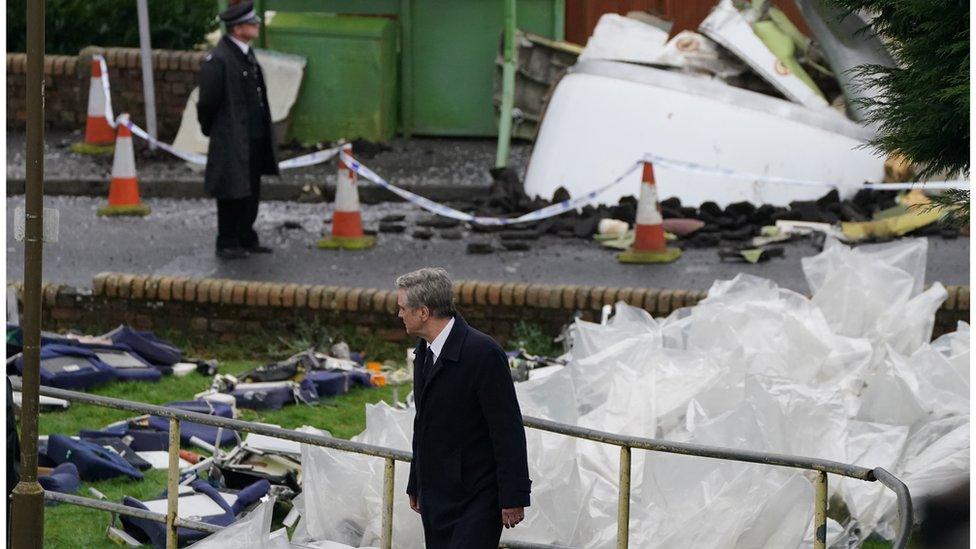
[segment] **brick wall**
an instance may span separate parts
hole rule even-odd
[[[223,341],[232,340],[242,334],[264,332],[285,333],[303,325],[352,326],[372,331],[385,340],[406,343],[406,336],[396,314],[396,294],[394,290],[227,280],[103,273],[96,276],[90,290],[50,284],[43,288],[43,327],[47,330],[75,328],[88,333],[97,333],[125,323],[144,330],[177,329],[211,334]],[[537,324],[553,337],[579,311],[586,320],[598,319],[602,306],[622,300],[661,317],[680,307],[693,305],[705,297],[705,292],[677,290],[461,281],[455,285],[454,292],[459,311],[473,325],[504,343],[510,337],[519,321]],[[949,286],[949,297],[937,314],[934,336],[955,330],[958,320],[969,320],[969,286]]]
[[[87,47],[76,56],[49,55],[45,57],[45,119],[47,127],[68,130],[84,129],[86,118],[92,56],[98,53],[105,55],[108,68],[114,114],[129,112],[138,125],[145,127],[145,117],[139,49],[133,48],[109,48]],[[206,52],[159,50],[153,50],[152,57],[157,116],[160,138],[171,142],[177,133],[188,95],[196,85],[197,75]],[[26,53],[7,53],[7,128],[23,129],[26,123]]]
[[[78,125],[77,101],[80,91],[80,82],[76,76],[77,66],[77,56],[50,55],[45,57],[44,69],[45,91],[45,118],[49,127],[59,127],[74,128]],[[7,54],[7,124],[23,127],[26,121],[26,54]],[[83,125],[86,112],[82,111],[80,120]]]

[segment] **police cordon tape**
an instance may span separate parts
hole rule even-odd
[[[491,225],[498,226],[532,222],[559,215],[568,211],[587,205],[600,194],[619,183],[632,173],[642,164],[638,161],[634,163],[623,173],[611,182],[599,188],[578,197],[562,201],[529,213],[513,218],[482,217],[469,214],[435,202],[411,192],[393,185],[362,164],[350,155],[342,152],[339,157],[349,168],[359,175],[399,196],[407,201],[438,215],[480,225]]]
[[[679,161],[656,155],[648,154],[632,165],[622,174],[609,183],[578,197],[556,203],[541,209],[513,218],[481,217],[466,213],[435,202],[394,185],[390,183],[348,154],[340,153],[341,160],[358,175],[392,192],[407,201],[435,214],[450,218],[481,225],[511,225],[537,221],[551,217],[588,205],[599,195],[622,181],[646,161],[659,166],[756,182],[767,182],[771,183],[836,188],[834,184],[812,181],[737,172],[730,170],[710,167],[688,162]],[[954,188],[959,189],[969,189],[968,181],[939,181],[935,182],[864,184],[862,188],[877,190],[898,190],[915,189],[934,190]]]
[[[657,166],[680,170],[753,182],[783,184],[799,186],[812,186],[836,189],[837,185],[823,182],[738,172],[729,169],[706,166],[691,162],[676,160],[648,153],[644,156],[643,161],[649,162]],[[909,182],[903,183],[866,183],[859,188],[888,191],[921,189],[922,190],[937,190],[956,189],[967,190],[971,187],[969,181],[957,180],[947,181]]]
[[[100,79],[103,90],[103,95],[105,99],[105,116],[107,121],[113,128],[117,127],[111,104],[111,97],[109,84],[107,64],[104,56],[98,54],[93,57],[99,62],[100,70]]]
[[[113,128],[117,128],[119,123],[124,123],[133,134],[161,149],[189,163],[201,165],[206,165],[207,158],[204,154],[185,152],[159,140],[151,135],[132,121],[131,117],[120,115],[116,118],[113,114],[107,65],[103,56],[99,54],[93,57],[99,62],[101,70],[101,82],[105,98],[105,111],[106,119]],[[335,147],[321,150],[279,162],[279,169],[283,170],[311,166],[328,161],[337,155],[344,141],[340,141]]]
[[[446,206],[391,184],[350,155],[341,152],[344,141],[340,141],[336,146],[279,162],[279,169],[291,169],[310,166],[325,162],[337,155],[357,174],[399,196],[405,200],[437,215],[480,225],[506,226],[537,221],[556,216],[589,204],[599,195],[622,181],[633,172],[644,162],[650,162],[657,166],[753,182],[836,188],[835,184],[815,181],[746,173],[669,158],[649,153],[631,165],[626,171],[609,183],[578,197],[556,203],[514,218],[480,217]],[[122,120],[133,134],[187,162],[205,166],[207,159],[206,155],[181,151],[157,139],[134,123],[130,117],[120,115],[118,119],[113,118],[107,66],[103,55],[96,55],[101,67],[101,80],[106,100],[105,110],[107,119],[114,128]],[[866,183],[860,188],[889,191],[921,189],[925,190],[970,189],[969,181],[955,180],[901,183]]]
[[[359,175],[409,202],[437,215],[485,226],[505,226],[533,222],[556,216],[587,205],[602,193],[621,182],[646,161],[662,167],[692,171],[748,181],[834,188],[836,184],[736,172],[725,169],[708,167],[649,154],[642,159],[633,163],[626,171],[607,184],[583,195],[556,203],[514,218],[504,218],[476,216],[433,201],[410,191],[396,186],[384,179],[350,155],[341,152],[343,141],[337,146],[279,162],[279,169],[290,169],[324,163],[338,154],[349,168]],[[128,117],[120,114],[117,123],[124,123],[135,135],[188,162],[206,165],[206,155],[181,151],[152,137]],[[887,191],[921,189],[926,190],[953,189],[969,189],[969,183],[964,181],[941,181],[935,182],[864,184],[862,188]]]
[[[187,162],[200,165],[206,165],[207,155],[182,151],[153,137],[133,122],[130,117],[120,115],[115,123],[124,123],[133,134]],[[336,156],[345,142],[341,140],[336,146],[279,162],[278,167],[283,170],[310,166],[325,162]]]

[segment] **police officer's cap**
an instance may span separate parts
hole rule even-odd
[[[257,24],[261,21],[254,9],[254,5],[253,1],[245,1],[229,7],[219,14],[219,18],[224,22],[227,27],[231,27],[240,24],[252,23]]]

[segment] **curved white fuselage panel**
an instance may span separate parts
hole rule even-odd
[[[714,201],[721,205],[744,200],[757,204],[787,205],[790,201],[816,199],[837,185],[843,197],[852,195],[864,181],[881,181],[884,175],[883,160],[873,149],[861,148],[872,132],[830,109],[813,109],[728,85],[723,82],[649,67],[606,61],[580,62],[560,81],[550,101],[532,152],[525,179],[526,194],[551,198],[554,190],[562,186],[575,196],[612,181],[647,153],[713,168],[731,169],[738,172],[823,182],[819,187],[736,179],[661,166],[654,169],[660,198],[679,197],[684,205],[698,206],[702,201]],[[636,170],[627,179],[598,197],[598,203],[614,204],[623,196],[638,195],[641,170]]]

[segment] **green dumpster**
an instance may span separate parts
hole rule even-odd
[[[272,17],[264,30],[268,49],[306,56],[307,64],[299,96],[291,112],[289,136],[304,144],[345,139],[362,138],[373,141],[388,141],[397,130],[397,30],[395,22],[385,18],[345,16],[317,13],[279,12]]]

